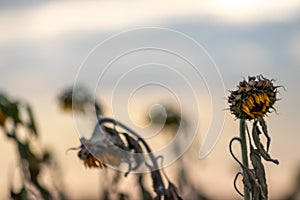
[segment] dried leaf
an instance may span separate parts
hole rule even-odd
[[[115,145],[124,150],[128,151],[128,149],[125,144],[121,138],[119,134],[119,132],[118,132],[114,129],[110,128],[106,126],[102,126],[105,132],[109,134],[105,134],[107,135],[109,140]]]
[[[109,134],[107,134],[110,141],[120,148],[126,151],[132,151],[134,152],[130,154],[134,160],[135,162],[135,164],[132,168],[132,162],[131,164],[130,159],[127,160],[129,165],[129,167],[128,172],[124,175],[126,176],[128,175],[130,171],[135,170],[139,167],[140,167],[143,162],[144,162],[144,158],[142,154],[144,152],[143,151],[138,141],[133,138],[126,133],[121,133],[116,131],[118,130],[103,126],[104,131]],[[120,136],[120,134],[124,135],[126,141],[126,145],[125,143]]]
[[[138,140],[136,140],[131,137],[126,133],[121,133],[124,135],[127,142],[128,148],[129,150],[133,150],[136,153],[143,153],[141,146],[139,144]]]
[[[169,185],[166,191],[165,199],[168,200],[183,200],[178,193],[178,189],[177,188],[173,183],[169,182]]]
[[[258,118],[258,120],[262,128],[262,130],[264,134],[267,139],[267,153],[269,150],[270,145],[271,141],[271,138],[268,133],[267,126],[264,119],[262,118]]]
[[[161,175],[159,170],[153,170],[155,171],[151,171],[151,175],[153,183],[153,188],[155,192],[156,193],[158,198],[159,198],[165,195],[165,188],[162,181]]]
[[[261,132],[257,124],[258,121],[256,120],[253,124],[252,134],[253,140],[257,149],[260,154],[266,161],[270,161],[276,164],[279,164],[279,161],[275,159],[272,159],[271,157],[265,149],[263,145],[260,141],[260,137],[258,136],[262,133]]]
[[[36,157],[35,153],[34,155],[30,148],[29,143],[26,143],[24,144],[18,141],[17,140],[18,149],[21,160],[23,160],[27,162],[28,164],[31,181],[35,183],[38,183],[38,177],[41,170],[40,159]]]
[[[261,198],[262,196],[262,190],[260,184],[257,182],[256,177],[256,176],[253,170],[250,169],[243,166],[242,165],[243,173],[243,181],[245,185],[250,191],[252,195],[252,200],[265,200]]]
[[[238,162],[242,169],[243,182],[245,186],[246,187],[248,188],[252,195],[252,200],[260,200],[261,194],[262,194],[262,190],[260,185],[257,181],[256,175],[254,171],[245,166],[244,164],[240,162],[234,154],[232,150],[232,143],[235,141],[239,141],[241,144],[241,139],[237,137],[236,137],[232,139],[231,139],[229,147],[231,155],[232,155],[234,159]],[[235,180],[236,182],[237,177],[236,175]],[[234,183],[235,185],[235,182]]]
[[[267,185],[265,172],[264,167],[262,163],[259,151],[256,149],[251,148],[250,157],[252,164],[254,168],[255,173],[257,180],[261,187],[261,199],[263,200],[267,200],[268,198],[268,187]]]
[[[135,162],[135,166],[133,167],[130,166],[130,171],[138,169],[143,163],[145,159],[144,160],[143,152],[142,148],[139,143],[138,140],[135,140],[126,133],[123,133],[126,139],[128,147],[129,150],[133,150],[133,154],[134,153],[132,156]]]
[[[16,102],[10,102],[5,108],[4,110],[7,116],[11,117],[13,120],[15,124],[21,123],[22,122],[19,115],[19,110],[18,103]]]
[[[31,108],[28,104],[26,107],[26,109],[29,117],[29,121],[28,125],[32,132],[35,136],[38,136],[38,134],[35,121],[34,118],[34,116]]]

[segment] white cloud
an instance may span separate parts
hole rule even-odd
[[[95,30],[114,31],[140,26],[159,26],[168,20],[181,17],[194,18],[206,16],[229,23],[247,23],[258,22],[268,20],[286,20],[293,16],[300,4],[299,0],[282,1],[284,0],[276,0],[271,3],[269,1],[247,0],[242,1],[230,0],[217,0],[209,1],[191,0],[187,1],[179,0],[152,1],[144,0],[115,0],[113,1],[52,1],[41,5],[11,10],[7,9],[0,12],[0,43],[13,41],[26,40],[43,39],[74,31],[91,31]]]

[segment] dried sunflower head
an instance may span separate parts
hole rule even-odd
[[[121,163],[125,158],[126,157],[123,151],[122,151],[116,146],[109,141],[109,139],[105,138],[101,140],[93,140],[95,139],[86,140],[85,138],[81,138],[81,144],[82,144],[78,153],[78,157],[82,160],[83,160],[85,166],[91,168],[95,167],[96,168],[100,168],[105,167],[108,165],[115,166],[119,166]]]
[[[78,157],[82,160],[83,160],[85,166],[91,168],[99,168],[106,167],[106,165],[105,164],[101,162],[102,161],[96,158],[88,151],[84,145],[82,145],[80,151],[78,153]]]
[[[270,112],[271,109],[274,109],[274,105],[276,101],[277,90],[278,86],[273,85],[274,80],[270,80],[266,78],[261,75],[257,76],[248,77],[248,81],[245,80],[241,81],[237,87],[237,90],[231,91],[229,96],[228,101],[230,108],[231,113],[235,115],[238,119],[255,119],[260,117],[264,117],[267,112]]]

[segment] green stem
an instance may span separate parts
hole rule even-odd
[[[244,119],[241,119],[240,122],[240,134],[241,144],[242,158],[242,162],[245,167],[248,167],[248,158],[247,145],[246,136],[245,123],[246,123]],[[245,184],[244,187],[244,200],[250,200],[250,193]]]

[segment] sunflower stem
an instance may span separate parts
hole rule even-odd
[[[241,146],[242,158],[242,162],[245,167],[248,167],[248,154],[247,149],[246,132],[245,126],[246,124],[245,119],[240,119],[240,132]],[[244,200],[250,200],[250,194],[249,190],[244,183]]]

